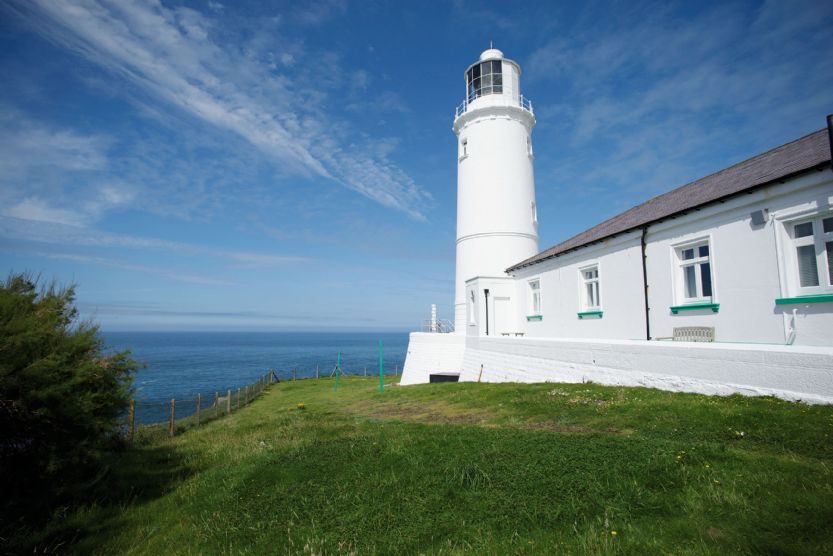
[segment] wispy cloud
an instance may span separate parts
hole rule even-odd
[[[14,2],[9,6],[44,36],[123,78],[146,94],[191,117],[243,138],[289,171],[301,175],[331,179],[383,205],[400,210],[418,219],[424,218],[424,209],[431,201],[430,196],[388,158],[378,156],[370,150],[356,151],[351,138],[332,134],[333,116],[325,111],[322,97],[294,82],[289,76],[235,48],[228,48],[216,42],[212,17],[184,7],[170,8],[157,3],[139,4],[91,0],[83,3],[66,0],[37,0],[33,2]],[[297,12],[298,17],[313,25],[344,7],[338,2],[324,7]]]
[[[527,86],[539,87],[556,82],[564,89],[561,106],[539,106],[541,118],[549,118],[571,156],[554,161],[539,156],[539,176],[563,184],[576,199],[589,194],[596,205],[600,191],[615,187],[622,192],[607,209],[609,215],[643,199],[645,195],[667,190],[797,136],[788,128],[805,131],[821,126],[831,104],[833,44],[829,39],[829,27],[833,20],[832,7],[809,3],[788,4],[768,1],[760,5],[751,21],[745,7],[737,4],[705,5],[681,15],[679,8],[664,4],[623,11],[616,20],[602,19],[597,27],[564,26],[553,40],[534,51],[525,65]],[[784,121],[792,114],[797,119],[785,128]],[[807,115],[815,113],[817,125],[807,119]]]
[[[64,260],[78,263],[112,267],[135,272],[140,272],[160,276],[175,281],[199,285],[230,286],[233,282],[193,274],[183,273],[159,267],[134,264],[102,257],[65,253],[48,253],[30,252],[29,254],[57,260]]]
[[[101,134],[81,134],[62,127],[39,122],[7,106],[0,105],[0,176],[0,214],[18,218],[80,226],[92,224],[103,214],[113,209],[131,204],[136,197],[136,187],[106,176],[110,166],[108,152],[113,142],[108,136]]]
[[[20,201],[3,209],[3,214],[21,220],[36,221],[78,226],[84,225],[84,216],[78,212],[51,206],[45,201],[37,197],[27,197]]]
[[[90,229],[58,222],[45,222],[41,220],[31,220],[9,217],[0,217],[0,237],[12,240],[57,245],[85,247],[110,247],[159,251],[195,256],[206,256],[221,259],[238,267],[246,268],[271,267],[308,261],[307,257],[289,256],[214,248],[205,246],[156,238],[116,233]]]
[[[0,128],[3,132],[0,136],[0,173],[4,180],[22,180],[28,178],[36,160],[38,168],[77,171],[99,170],[107,166],[106,150],[111,141],[109,137],[102,135],[83,135],[67,129],[59,129],[34,122],[26,118],[18,111],[6,106],[0,106]]]

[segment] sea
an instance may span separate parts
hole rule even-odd
[[[201,394],[204,407],[213,400],[214,392],[224,393],[253,383],[272,369],[280,381],[317,376],[330,376],[340,358],[342,374],[378,376],[380,343],[382,348],[383,371],[387,375],[402,373],[408,342],[408,332],[106,332],[102,333],[108,351],[129,350],[140,365],[134,380],[137,423],[162,422],[168,418],[170,399],[176,399],[177,417],[195,411],[197,394]]]

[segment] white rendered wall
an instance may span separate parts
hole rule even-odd
[[[429,374],[440,372],[460,372],[462,366],[463,354],[465,346],[465,337],[457,334],[423,333],[415,332],[410,334],[408,349],[400,382],[403,385],[429,383]]]
[[[471,337],[467,339],[460,381],[477,381],[483,365],[482,382],[564,382],[573,383],[589,381],[609,385],[644,386],[673,391],[727,395],[737,393],[748,395],[774,395],[784,399],[818,403],[833,403],[833,348],[804,346],[740,345],[608,340],[497,338]]]
[[[477,277],[466,281],[466,311],[467,315],[466,330],[466,335],[471,336],[487,336],[486,335],[499,336],[520,331],[517,320],[515,280],[510,277]],[[489,308],[487,312],[485,289],[489,290]],[[487,313],[489,326],[485,326]],[[472,305],[472,293],[474,300]]]
[[[827,170],[804,175],[787,182],[734,198],[649,227],[646,239],[651,334],[652,338],[672,336],[674,326],[714,326],[717,342],[786,344],[785,320],[790,324],[794,310],[796,333],[794,343],[798,345],[833,345],[833,303],[794,305],[775,305],[776,298],[796,296],[795,287],[789,283],[797,268],[788,260],[793,248],[786,234],[786,225],[798,215],[830,213],[833,202],[833,174]],[[559,338],[645,339],[645,311],[641,260],[640,231],[634,231],[516,271],[518,320],[528,336]],[[713,282],[713,302],[720,305],[717,314],[708,309],[673,313],[670,307],[683,304],[676,280],[675,247],[697,239],[709,239]],[[595,263],[599,264],[602,317],[578,319],[582,292],[579,268]],[[528,282],[533,279],[541,280],[542,321],[527,322],[529,289]],[[752,226],[751,212],[767,208],[772,218],[763,226]]]
[[[520,270],[516,276],[520,327],[525,334],[532,337],[645,339],[644,289],[642,276],[640,235],[636,231]],[[582,304],[584,284],[581,269],[590,265],[598,265],[600,281],[601,317],[589,316],[580,319],[578,313],[586,311]],[[528,321],[526,317],[530,314],[530,294],[529,281],[540,279],[542,308],[540,321]]]
[[[787,343],[784,315],[797,311],[795,345],[833,345],[833,303],[798,305],[775,305],[776,298],[795,296],[785,278],[781,278],[779,268],[791,275],[798,271],[786,261],[793,248],[791,244],[778,248],[777,235],[784,233],[785,227],[779,216],[791,214],[802,208],[810,208],[813,212],[830,210],[833,199],[833,174],[828,170],[804,175],[785,183],[763,189],[651,227],[648,236],[648,279],[650,286],[651,326],[653,336],[670,336],[674,327],[695,325],[715,327],[716,342]],[[675,286],[673,254],[674,246],[687,241],[707,237],[710,241],[713,287],[713,302],[720,305],[718,314],[709,310],[672,313],[669,307],[679,304],[680,298]],[[764,226],[756,227],[751,224],[751,211],[767,208],[773,217]]]

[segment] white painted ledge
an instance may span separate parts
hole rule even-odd
[[[482,382],[595,382],[600,384],[651,387],[674,391],[714,394],[772,395],[784,399],[816,403],[833,404],[833,348],[816,346],[787,346],[763,344],[734,344],[625,340],[465,337],[454,335],[412,334],[402,384],[426,383],[431,372],[460,371],[462,381],[477,380],[483,365]]]

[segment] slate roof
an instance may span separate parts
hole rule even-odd
[[[647,225],[744,192],[750,192],[757,188],[830,163],[831,153],[828,132],[825,128],[783,145],[646,201],[532,257],[518,263],[505,270],[509,272],[529,266],[619,234],[635,230]]]

